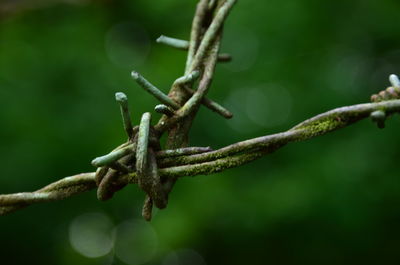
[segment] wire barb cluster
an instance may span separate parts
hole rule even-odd
[[[119,91],[116,95],[116,100],[121,106],[121,113],[124,127],[128,137],[128,142],[121,145],[108,154],[96,158],[92,160],[92,165],[98,168],[95,175],[95,181],[98,187],[97,196],[99,200],[107,200],[112,198],[113,194],[128,184],[120,181],[121,176],[131,173],[136,172],[135,181],[138,185],[146,194],[145,200],[142,212],[143,217],[147,220],[151,220],[153,204],[160,209],[166,208],[168,200],[168,194],[164,188],[158,172],[157,158],[161,158],[178,157],[184,155],[192,155],[211,151],[212,149],[208,147],[194,147],[182,148],[171,150],[161,150],[159,139],[154,129],[151,125],[151,115],[148,111],[142,115],[141,121],[139,126],[133,127],[131,123],[127,96]]]
[[[391,86],[381,91],[377,94],[372,95],[371,97],[371,101],[374,102],[380,102],[390,100],[399,99],[400,97],[400,80],[398,76],[394,74],[389,75],[389,80],[391,84]],[[370,115],[371,119],[377,124],[378,128],[385,128],[386,114],[384,109],[382,109],[374,112]]]
[[[226,118],[231,118],[232,114],[219,104],[205,97],[211,82],[216,63],[220,56],[224,62],[230,59],[228,55],[218,56],[223,24],[236,0],[218,1],[219,5],[215,3],[210,6],[206,0],[201,0],[195,15],[196,26],[199,22],[200,28],[192,27],[192,33],[196,37],[189,42],[162,36],[157,41],[179,49],[188,50],[188,62],[185,74],[174,81],[169,95],[166,94],[137,72],[132,70],[131,75],[138,85],[162,103],[156,106],[155,110],[163,115],[159,122],[154,126],[151,125],[151,116],[149,112],[143,114],[140,125],[134,128],[131,123],[127,97],[121,92],[116,93],[116,99],[120,106],[125,130],[128,136],[128,142],[107,155],[95,158],[91,163],[98,168],[95,179],[98,186],[97,197],[101,200],[110,199],[116,191],[124,187],[125,183],[121,184],[118,180],[124,175],[135,172],[138,186],[147,194],[142,211],[143,217],[147,220],[151,220],[153,204],[161,210],[167,206],[168,198],[176,179],[162,179],[159,174],[157,158],[178,157],[184,155],[191,155],[210,151],[210,148],[194,147],[183,148],[181,143],[177,149],[162,151],[159,140],[163,132],[168,132],[185,123],[185,119],[196,112],[201,103]],[[195,82],[200,79],[197,90],[193,90]],[[175,93],[186,95],[177,97]]]

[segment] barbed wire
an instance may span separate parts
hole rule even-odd
[[[0,214],[5,214],[27,206],[34,203],[57,200],[98,187],[97,196],[99,200],[106,200],[111,198],[116,191],[133,181],[146,193],[143,216],[150,221],[153,202],[158,209],[166,207],[169,195],[177,178],[163,178],[162,168],[158,166],[157,156],[172,157],[179,155],[192,154],[209,150],[194,148],[186,148],[188,143],[188,133],[194,118],[201,104],[207,107],[226,118],[231,118],[232,114],[219,104],[205,97],[210,86],[219,56],[219,51],[224,22],[237,0],[221,0],[209,2],[209,0],[200,0],[196,9],[191,32],[191,38],[187,43],[188,56],[184,76],[176,79],[167,95],[134,70],[131,75],[138,85],[151,94],[164,105],[157,105],[155,110],[164,114],[155,126],[151,126],[151,115],[148,111],[142,115],[142,120],[139,126],[132,126],[127,98],[125,94],[120,92],[115,95],[117,101],[120,105],[124,128],[128,136],[128,142],[118,147],[110,154],[93,160],[92,164],[99,168],[95,173],[87,173],[69,177],[31,193],[20,193],[8,195],[1,195]],[[165,132],[169,136],[165,146],[168,151],[161,150],[160,139]],[[193,89],[198,78],[200,80],[196,90]],[[123,181],[128,176],[130,181]]]
[[[164,154],[172,151],[161,153],[157,159],[157,163],[159,166],[158,172],[161,178],[177,178],[185,176],[190,176],[205,175],[220,172],[224,170],[242,165],[255,160],[263,156],[271,153],[291,142],[303,141],[315,137],[343,128],[368,117],[374,112],[384,110],[387,117],[395,113],[400,113],[400,100],[396,99],[374,103],[370,103],[347,106],[331,110],[313,117],[300,123],[287,131],[275,134],[260,137],[238,142],[216,150],[204,152],[197,154],[186,154],[175,156],[176,154],[181,152],[176,152],[173,157],[166,157]],[[4,215],[36,203],[55,201],[67,198],[96,188],[95,176],[96,172],[89,172],[67,177],[46,186],[34,192],[28,192],[0,195],[0,215]],[[118,177],[114,185],[137,184],[137,172],[132,172]]]
[[[211,84],[217,62],[221,61],[221,58],[230,59],[230,55],[221,55],[219,52],[224,22],[237,0],[199,0],[192,25],[190,40],[186,41],[163,36],[158,39],[159,42],[188,52],[184,76],[177,78],[173,84],[168,95],[163,92],[134,70],[131,75],[138,85],[162,103],[154,107],[157,112],[164,114],[154,126],[151,125],[151,116],[149,112],[144,113],[139,126],[132,126],[128,98],[121,92],[116,93],[116,100],[120,105],[124,128],[129,140],[116,148],[108,154],[95,158],[91,164],[97,168],[96,172],[84,173],[64,178],[36,191],[0,195],[0,215],[4,215],[36,203],[60,200],[97,188],[97,199],[102,200],[110,199],[114,193],[129,184],[137,184],[146,194],[142,215],[147,220],[151,219],[153,204],[160,209],[167,207],[169,195],[177,179],[181,177],[211,174],[248,163],[273,152],[291,142],[302,141],[337,130],[369,117],[382,128],[387,117],[400,111],[400,82],[397,76],[391,74],[390,79],[392,87],[372,97],[372,103],[360,104],[338,108],[318,115],[306,120],[284,132],[264,136],[235,143],[216,150],[206,147],[188,147],[188,134],[199,107],[203,105],[227,119],[232,118],[232,113],[216,102],[205,97]],[[160,139],[164,132],[168,134],[165,150],[161,150]],[[193,89],[198,80],[197,90]]]

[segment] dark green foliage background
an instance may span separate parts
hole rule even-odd
[[[55,3],[21,11],[0,18],[0,193],[31,191],[63,177],[93,170],[90,164],[91,159],[108,151],[125,140],[118,108],[114,100],[114,92],[125,91],[129,98],[135,124],[139,121],[141,112],[152,110],[156,101],[130,80],[130,71],[135,69],[165,91],[174,79],[182,74],[186,54],[155,43],[155,39],[161,34],[187,39],[196,1],[172,0],[165,1],[130,0],[75,3]],[[397,166],[400,153],[400,121],[398,115],[388,120],[386,129],[380,130],[368,121],[310,141],[292,144],[273,154],[251,164],[215,175],[181,179],[172,194],[168,208],[157,213],[152,222],[164,249],[192,248],[201,253],[208,264],[400,264],[400,179]],[[191,145],[209,145],[216,148],[241,140],[284,130],[309,117],[335,107],[367,102],[370,95],[388,86],[387,76],[392,73],[400,73],[400,2],[393,0],[342,0],[336,1],[296,0],[242,1],[238,3],[226,24],[223,51],[232,53],[234,60],[231,66],[219,65],[209,96],[231,107],[236,115],[232,121],[227,121],[205,109],[201,109],[191,134]],[[101,259],[88,259],[75,252],[68,242],[68,226],[75,217],[87,212],[105,212],[115,223],[139,217],[143,195],[136,186],[129,186],[107,202],[98,202],[94,191],[59,202],[36,205],[7,216],[0,217],[0,252],[2,264],[103,264]],[[271,86],[284,89],[272,101],[268,101],[268,93],[254,101],[236,95],[256,94]],[[131,25],[116,43],[106,44],[111,31],[117,25]],[[151,264],[161,264],[164,253],[160,253]],[[125,63],[117,63],[108,56],[112,52]],[[264,123],[250,122],[247,113],[259,116],[251,118]],[[283,105],[291,111],[285,116],[280,113]],[[278,123],[275,116],[287,117]],[[142,35],[133,36],[142,29]],[[124,264],[116,259],[114,264]],[[269,125],[268,118],[275,121]]]

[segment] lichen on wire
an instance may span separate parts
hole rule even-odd
[[[232,113],[221,105],[206,97],[214,76],[215,68],[218,62],[230,60],[230,55],[220,54],[219,50],[225,21],[236,0],[200,0],[197,6],[191,29],[190,40],[186,41],[162,36],[156,41],[188,52],[184,75],[175,79],[168,94],[163,92],[134,70],[131,75],[138,85],[154,96],[161,103],[155,107],[156,112],[161,113],[162,117],[153,125],[151,121],[151,114],[147,112],[142,115],[140,125],[132,126],[127,96],[120,92],[116,93],[116,99],[120,106],[124,129],[128,138],[126,142],[120,145],[106,155],[100,156],[92,160],[92,165],[98,169],[94,172],[80,174],[62,179],[34,192],[28,192],[0,195],[0,216],[36,203],[60,200],[97,188],[97,196],[99,200],[107,200],[113,197],[114,193],[130,184],[136,184],[145,194],[142,215],[147,220],[151,220],[153,206],[162,209],[167,206],[169,195],[178,179],[185,176],[195,176],[216,173],[248,163],[273,152],[292,142],[302,141],[332,132],[369,117],[382,129],[388,116],[400,112],[400,79],[395,75],[390,75],[389,80],[392,86],[371,97],[372,103],[360,104],[338,108],[315,116],[283,132],[242,141],[214,150],[210,147],[189,146],[188,134],[198,109],[203,105],[227,119],[232,118]],[[167,140],[162,149],[160,142],[160,137],[167,133]]]

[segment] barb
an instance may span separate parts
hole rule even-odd
[[[188,50],[189,48],[189,41],[178,39],[162,35],[158,38],[157,38],[156,42],[159,43],[170,46],[174,48],[184,50]]]
[[[224,107],[218,103],[212,100],[207,98],[208,97],[203,97],[201,101],[202,104],[206,107],[212,111],[217,113],[218,114],[227,119],[231,119],[233,116],[232,112],[231,112]],[[185,87],[183,88],[191,95],[192,95],[196,92],[195,91],[189,88]]]
[[[224,53],[220,53],[222,54],[218,54],[218,58],[217,61],[222,63],[222,62],[226,63],[224,62],[231,62],[232,60],[232,56],[230,54]]]
[[[100,157],[98,157],[92,160],[91,164],[96,167],[101,167],[109,164],[133,152],[135,152],[136,148],[136,144],[130,144],[120,149],[115,150],[108,154]]]
[[[151,198],[147,195],[146,195],[142,210],[142,217],[147,221],[151,221],[152,217],[153,202]]]
[[[378,128],[383,129],[385,126],[386,115],[384,111],[380,110],[379,110],[372,112],[370,116],[373,122],[375,122],[377,124]]]
[[[163,114],[169,117],[171,117],[175,114],[174,111],[174,110],[167,106],[163,104],[160,104],[155,106],[155,111],[159,113]]]
[[[117,158],[114,160],[112,160],[108,157],[104,158],[100,157],[101,158],[92,160],[92,165],[96,166],[97,163],[99,163],[98,167],[100,167],[96,170],[95,177],[95,181],[97,186],[99,186],[102,180],[107,173],[109,169],[109,167],[103,166],[105,167],[101,167],[102,165],[101,166],[102,163],[107,164],[104,162],[108,162],[110,163],[119,159]],[[129,142],[127,142],[123,144],[114,149],[111,153],[124,148],[128,145],[129,145]],[[133,129],[133,134],[136,134],[138,129],[138,128],[136,125]],[[103,160],[105,159],[106,161]]]
[[[134,71],[132,71],[131,75],[134,80],[143,88],[148,92],[151,94],[161,102],[175,109],[179,109],[180,108],[179,104],[174,101],[161,91],[153,85],[151,83],[138,73]]]
[[[193,82],[199,78],[200,74],[200,72],[196,70],[186,75],[179,78],[174,82],[173,86],[181,86],[187,83],[189,83]]]
[[[131,120],[128,103],[128,99],[126,95],[125,94],[121,92],[117,92],[115,95],[116,101],[120,104],[120,108],[124,126],[124,128],[127,134],[129,139],[132,139],[133,137],[133,129],[132,125]]]
[[[176,178],[186,176],[194,176],[214,173],[245,164],[277,150],[290,142],[306,140],[315,137],[343,128],[368,117],[372,112],[384,109],[387,115],[400,112],[400,100],[383,101],[385,102],[360,104],[338,108],[318,115],[299,124],[285,132],[256,138],[236,143],[217,150],[196,155],[186,155],[175,157],[169,166],[161,165],[164,158],[159,158],[160,163],[158,172],[160,177],[169,178]],[[43,188],[34,192],[27,192],[3,195],[0,195],[0,216],[35,203],[60,200],[95,188],[95,172],[76,175],[62,179]],[[131,183],[137,183],[137,177],[136,173],[129,173],[118,177],[115,181],[115,185],[125,185]]]
[[[398,76],[394,74],[392,74],[389,76],[389,80],[393,87],[398,88],[400,88],[400,81]]]
[[[160,43],[177,49],[184,50],[188,50],[189,48],[189,41],[179,39],[166,36],[165,35],[161,35],[156,41],[158,43]],[[230,54],[224,53],[222,53],[218,55],[218,62],[229,62],[232,60],[232,56]]]

